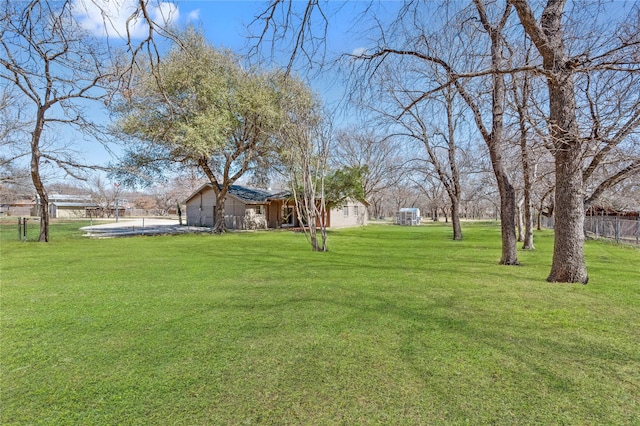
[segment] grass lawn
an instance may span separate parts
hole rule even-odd
[[[195,235],[98,240],[83,239],[77,229],[81,224],[53,225],[51,244],[19,243],[14,223],[1,227],[0,424],[126,424],[557,424],[640,424],[640,249],[589,240],[585,249],[590,278],[588,286],[545,283],[550,267],[553,236],[548,230],[536,233],[536,252],[519,252],[522,267],[500,266],[500,229],[496,223],[463,223],[465,241],[451,242],[449,226],[431,223],[420,227],[375,226],[330,232],[329,253],[312,253],[302,235],[289,232],[232,233],[221,236]]]

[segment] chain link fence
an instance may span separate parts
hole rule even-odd
[[[589,235],[598,238],[614,239],[618,243],[623,242],[625,243],[640,244],[640,218],[634,219],[606,216],[587,216],[585,219],[585,232]]]
[[[585,216],[584,228],[586,235],[595,238],[602,238],[614,240],[618,243],[640,244],[640,218],[636,219],[616,216]],[[554,227],[554,217],[542,217],[541,224],[543,227],[553,229]]]

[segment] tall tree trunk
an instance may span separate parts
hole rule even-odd
[[[534,177],[531,168],[527,134],[528,136],[527,125],[528,105],[530,89],[530,78],[528,74],[522,78],[522,83],[517,83],[517,79],[514,79],[513,88],[514,96],[516,100],[516,106],[518,114],[520,146],[520,153],[523,175],[523,201],[521,211],[524,224],[524,230],[520,239],[523,243],[522,248],[526,250],[534,250],[533,237],[533,223],[531,194],[533,186]],[[518,85],[521,84],[521,89],[522,95],[520,99],[518,95]],[[527,49],[526,62],[529,65],[529,52]]]
[[[39,142],[41,137],[44,126],[44,118],[45,108],[39,107],[36,122],[31,141],[31,152],[30,171],[33,184],[40,200],[40,225],[39,242],[49,242],[49,208],[48,195],[40,174],[40,163],[41,155]]]
[[[33,183],[39,198],[40,212],[39,211],[40,221],[40,225],[39,242],[49,242],[49,221],[50,223],[49,208],[48,195],[39,174],[39,159],[36,155],[32,155],[31,166],[31,174]]]
[[[492,166],[497,182],[500,198],[500,213],[502,240],[502,253],[500,264],[505,265],[519,265],[517,254],[516,225],[515,221],[516,213],[516,203],[515,190],[510,180],[502,159],[504,120],[504,107],[506,90],[504,74],[497,72],[502,69],[505,62],[503,54],[503,36],[502,31],[506,23],[512,7],[508,3],[502,15],[500,22],[495,26],[490,23],[482,0],[474,0],[482,25],[490,36],[491,44],[491,58],[492,68],[495,72],[492,77],[492,123],[491,132],[488,132],[482,121],[482,115],[478,106],[463,89],[460,93],[472,110],[478,127],[489,150]],[[456,87],[460,90],[460,85],[456,83]]]
[[[573,65],[569,60],[565,51],[562,21],[566,0],[548,0],[538,23],[526,0],[510,0],[517,12],[524,29],[533,41],[543,60],[543,66],[546,71],[549,97],[549,125],[555,163],[556,185],[555,200],[554,251],[551,271],[547,281],[551,282],[588,283],[588,278],[584,256],[584,193],[581,163],[581,149],[576,118],[576,106],[573,73]]]
[[[218,234],[224,233],[228,230],[226,226],[225,217],[225,203],[226,199],[227,191],[223,189],[216,193],[216,201],[214,222],[213,233]]]
[[[534,250],[533,231],[533,217],[531,195],[531,188],[527,186],[527,184],[525,181],[524,196],[524,223],[525,227],[524,234],[524,239],[522,249],[527,250]]]
[[[524,203],[523,199],[520,199],[516,204],[516,212],[517,234],[517,241],[521,243],[524,239],[524,228],[523,213],[522,208]]]
[[[516,193],[507,173],[502,159],[503,119],[505,97],[506,91],[503,74],[493,74],[493,98],[492,102],[493,116],[493,123],[489,146],[491,162],[497,180],[500,197],[500,214],[502,237],[502,256],[499,264],[506,265],[520,265],[517,258],[516,217]],[[495,31],[492,35],[492,54],[494,66],[498,69],[503,60],[501,54],[500,42],[502,35]]]
[[[453,232],[453,240],[458,241],[463,239],[460,220],[460,201],[455,196],[451,200],[451,217]]]
[[[588,276],[584,256],[584,194],[582,176],[581,147],[577,132],[573,78],[569,72],[549,79],[550,111],[550,119],[551,135],[555,148],[555,169],[556,179],[555,202],[555,220],[554,229],[555,235],[553,261],[551,271],[547,279],[549,282],[588,283]]]
[[[523,171],[523,178],[524,182],[523,195],[524,199],[523,204],[524,227],[523,244],[522,248],[526,250],[534,250],[533,233],[533,218],[531,194],[533,185],[533,182],[527,146],[526,134],[521,134],[521,155]]]
[[[447,102],[446,106],[448,135],[448,149],[449,167],[451,171],[451,181],[447,188],[451,203],[451,215],[453,231],[453,240],[458,241],[463,239],[460,221],[460,200],[461,194],[460,179],[460,175],[456,158],[455,129],[456,124],[453,115],[453,99],[447,91]]]
[[[520,265],[517,256],[517,248],[516,225],[515,221],[516,215],[516,198],[515,189],[508,179],[506,172],[499,167],[494,166],[494,171],[498,180],[498,184],[500,195],[500,214],[502,241],[502,256],[500,262],[503,265]]]

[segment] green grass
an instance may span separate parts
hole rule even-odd
[[[1,226],[1,367],[0,424],[15,424],[495,424],[638,424],[640,417],[640,249],[589,240],[585,250],[591,280],[587,286],[545,283],[550,267],[553,236],[548,230],[536,234],[536,252],[519,252],[522,267],[500,267],[500,229],[495,223],[464,224],[465,241],[450,241],[450,229],[442,223],[418,227],[375,226],[331,232],[329,253],[312,253],[302,235],[288,232],[269,232],[96,240],[82,239],[76,223],[53,226],[51,244],[20,243],[14,224]]]

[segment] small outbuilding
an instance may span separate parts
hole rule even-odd
[[[91,196],[77,195],[53,194],[49,196],[49,212],[50,218],[83,218],[88,217],[92,214],[88,213],[96,210],[99,206],[91,200]],[[40,207],[39,198],[37,200],[37,210],[39,211]]]
[[[36,216],[37,214],[35,207],[37,203],[32,199],[22,199],[11,202],[8,202],[0,204],[0,216]]]
[[[420,208],[402,208],[396,213],[395,218],[395,223],[399,225],[409,225],[407,226],[419,225],[421,220],[420,212]]]

